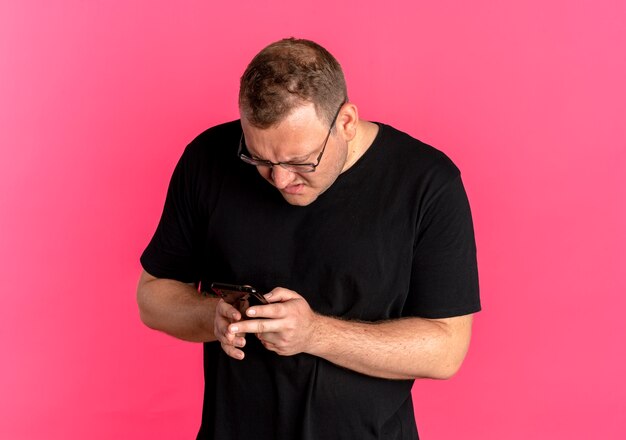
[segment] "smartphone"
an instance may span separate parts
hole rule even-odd
[[[245,317],[245,311],[251,306],[269,304],[263,295],[250,285],[238,285],[222,283],[212,283],[211,288],[216,294],[226,302],[232,305],[239,310],[243,317]]]

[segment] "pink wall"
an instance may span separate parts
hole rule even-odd
[[[200,347],[150,331],[140,324],[133,295],[140,267],[137,261],[157,222],[170,172],[185,143],[209,125],[236,118],[237,79],[253,54],[269,41],[292,35],[316,39],[343,61],[352,96],[365,118],[386,121],[446,151],[461,167],[475,215],[484,310],[476,319],[473,346],[462,371],[450,382],[419,382],[414,389],[418,423],[426,439],[554,439],[626,439],[625,321],[622,317],[626,302],[626,3],[622,0],[493,1],[383,2],[294,2],[44,1],[0,1],[0,339],[0,439],[193,438],[199,420],[202,388]]]

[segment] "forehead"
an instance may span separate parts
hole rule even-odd
[[[320,146],[328,130],[327,124],[319,117],[312,102],[296,108],[277,124],[267,128],[258,128],[249,123],[242,114],[241,123],[244,133],[245,141],[250,153],[269,160],[288,160],[293,157],[298,157],[309,154]]]

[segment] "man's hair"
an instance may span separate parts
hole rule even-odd
[[[302,39],[289,38],[272,43],[255,56],[246,69],[240,80],[239,106],[243,116],[253,125],[259,128],[267,128],[280,122],[296,108],[308,103],[313,103],[318,117],[325,119],[331,124],[338,108],[347,98],[347,90],[344,76],[340,64],[327,50],[314,42]]]

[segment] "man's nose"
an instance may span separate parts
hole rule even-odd
[[[289,185],[294,179],[294,173],[285,169],[278,165],[272,167],[271,177],[277,189],[283,189]]]

